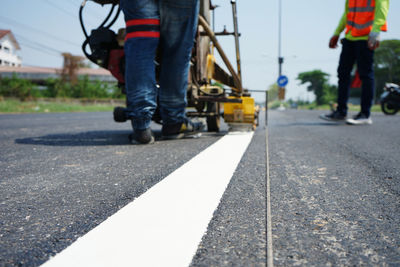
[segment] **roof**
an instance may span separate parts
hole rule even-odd
[[[58,68],[50,68],[42,67],[26,66],[16,67],[4,66],[0,66],[0,77],[6,78],[6,77],[10,78],[15,76],[19,78],[28,80],[41,82],[51,78],[55,79],[60,78],[60,74],[62,73],[62,69]],[[110,83],[115,83],[116,80],[107,69],[100,69],[80,68],[77,74],[81,77],[87,75],[90,81],[98,81]]]
[[[4,72],[26,73],[37,73],[56,74],[60,74],[62,70],[63,69],[57,68],[40,67],[32,66],[11,67],[9,66],[0,66],[0,74]],[[111,74],[108,70],[101,68],[94,69],[88,68],[80,68],[78,71],[78,75],[102,75],[111,76]]]
[[[11,31],[9,30],[0,30],[0,39],[4,37],[2,36],[4,36],[9,33],[11,33]]]
[[[14,44],[17,50],[20,50],[21,49],[17,41],[11,31],[12,30],[1,30],[0,28],[0,39],[1,39],[7,35],[9,35],[9,36],[11,40]]]

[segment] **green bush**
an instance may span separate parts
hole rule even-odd
[[[282,105],[286,108],[288,108],[289,105],[287,105],[289,104],[284,102],[277,100],[273,101],[268,103],[268,108],[271,109],[276,109],[280,107]]]
[[[100,81],[90,81],[88,76],[83,76],[85,77],[79,79],[76,85],[73,85],[67,82],[64,82],[59,79],[50,79],[46,81],[46,93],[47,97],[57,97],[80,98],[94,99],[97,98],[120,98],[122,95],[118,87],[104,83]]]
[[[62,83],[63,82],[59,79],[58,79],[51,78],[46,80],[45,85],[46,88],[43,93],[45,97],[49,97],[52,98],[64,96],[64,98],[66,94],[65,91],[67,91],[66,86],[66,84]]]
[[[336,102],[337,98],[337,86],[333,85],[326,84],[324,85],[323,94],[321,98],[321,105],[325,105],[334,102]]]
[[[113,85],[99,81],[90,81],[88,76],[85,76],[79,79],[75,85],[58,79],[51,78],[46,80],[44,84],[44,88],[40,89],[29,80],[21,79],[15,75],[11,78],[4,78],[0,79],[0,96],[7,97],[16,97],[24,100],[30,98],[48,97],[49,98],[82,98],[89,99],[108,98],[119,99],[124,97],[120,89],[115,85]]]
[[[16,97],[22,100],[25,100],[39,95],[40,93],[38,89],[33,83],[28,80],[20,79],[14,74],[12,78],[6,78],[8,77],[2,78],[0,80],[0,95],[4,97]]]
[[[125,97],[125,96],[122,92],[121,88],[117,87],[119,86],[113,85],[115,86],[110,86],[112,87],[108,89],[111,91],[111,98],[114,99],[120,99]]]

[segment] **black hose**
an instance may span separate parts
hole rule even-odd
[[[86,29],[84,25],[83,18],[83,9],[85,5],[85,2],[83,2],[80,7],[79,12],[79,18],[81,27],[86,39],[90,38],[89,37],[87,33]],[[102,27],[107,23],[111,16],[117,4],[113,4],[107,16],[103,21],[97,28],[101,28]],[[120,14],[121,9],[118,6],[118,10],[116,14],[112,20],[105,28],[110,28],[115,22],[118,18]]]
[[[115,23],[119,16],[121,11],[121,9],[122,8],[118,7],[118,10],[115,16],[111,22],[105,27],[108,28],[109,28]]]
[[[107,22],[111,16],[113,12],[116,5],[114,4],[113,4],[107,16],[98,28],[98,29],[103,27]]]
[[[86,38],[87,40],[89,37],[85,28],[83,21],[82,12],[83,14],[83,9],[85,5],[86,1],[84,1],[81,5],[79,11],[79,18],[81,27]]]
[[[89,42],[89,39],[87,39],[83,42],[82,46],[82,50],[86,57],[92,62],[96,64],[98,64],[92,56],[88,53],[87,54],[86,48]]]
[[[91,61],[96,64],[98,64],[94,58],[86,51],[87,46],[89,43],[89,36],[84,25],[83,18],[83,10],[86,3],[86,0],[84,0],[80,7],[79,12],[79,19],[81,27],[85,37],[85,40],[82,45],[82,50],[86,57]],[[117,4],[113,4],[111,9],[107,16],[103,21],[98,28],[98,29],[103,27],[107,23],[111,16]],[[104,27],[108,29],[116,22],[120,14],[121,10],[118,6],[118,10],[115,15],[111,22],[107,25]]]

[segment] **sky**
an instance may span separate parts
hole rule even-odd
[[[330,83],[337,84],[336,72],[340,49],[328,49],[328,42],[334,31],[344,10],[344,0],[309,0],[305,1],[291,0],[237,0],[240,38],[240,47],[242,66],[242,78],[244,87],[253,90],[265,90],[272,84],[276,83],[278,76],[278,41],[279,1],[282,5],[282,40],[281,51],[285,60],[283,66],[283,74],[289,78],[287,89],[286,99],[293,99],[314,100],[314,95],[306,91],[306,86],[300,85],[296,78],[299,73],[319,69],[330,74]],[[78,13],[81,0],[2,0],[2,6],[0,13],[0,29],[11,29],[22,49],[18,52],[23,61],[23,65],[49,67],[62,67],[63,60],[60,53],[69,52],[75,55],[83,55],[81,47],[84,37],[79,22]],[[233,31],[233,21],[230,0],[212,0],[213,5],[219,5],[215,12],[215,31],[222,31],[225,25],[228,31]],[[388,21],[389,32],[381,34],[381,39],[400,39],[400,15],[400,0],[391,0]],[[92,29],[99,25],[109,11],[109,6],[101,6],[90,1],[85,5],[84,16],[88,30]],[[235,67],[236,63],[234,40],[232,36],[219,37],[220,43]],[[113,29],[125,27],[122,14]],[[256,100],[263,101],[264,94],[252,93]]]

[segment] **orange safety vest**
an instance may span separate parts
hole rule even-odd
[[[349,0],[348,4],[348,8],[346,30],[346,34],[351,31],[352,36],[356,37],[368,35],[372,30],[375,14],[375,0]],[[387,25],[385,21],[385,25],[381,26],[381,31],[387,31]]]

